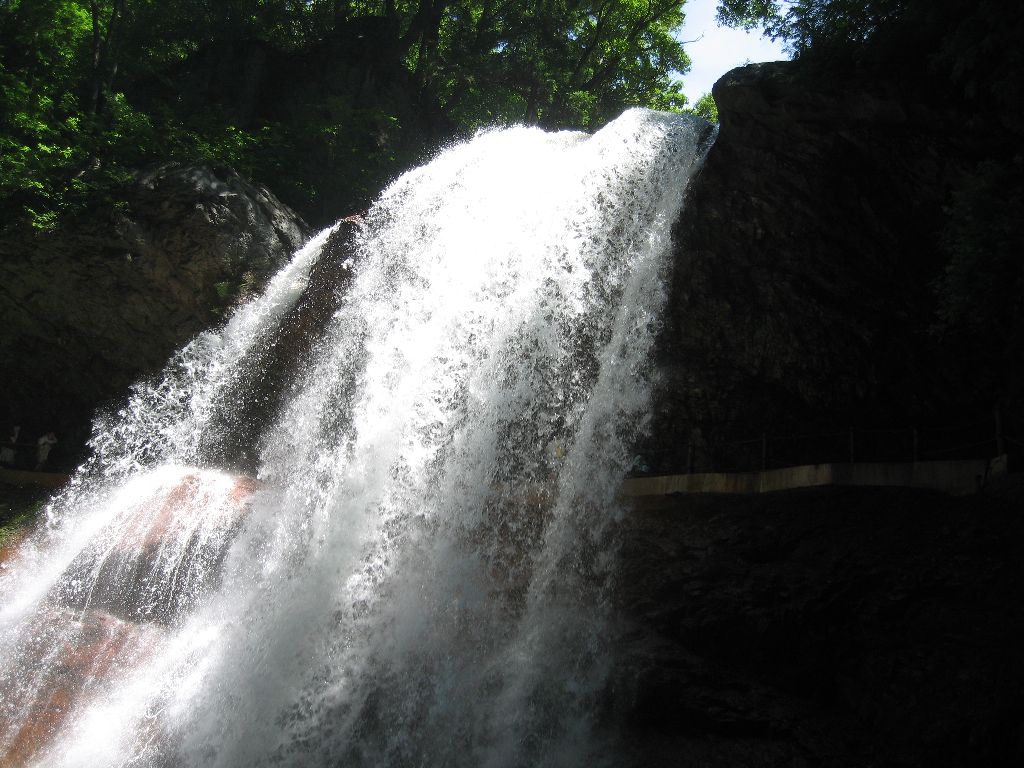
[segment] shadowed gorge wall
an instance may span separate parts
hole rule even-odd
[[[957,499],[931,492],[894,488],[802,489],[763,496],[685,495],[642,500],[623,523],[619,592],[628,625],[618,683],[635,692],[634,705],[626,714],[638,766],[820,766],[828,768],[1017,765],[1024,756],[1024,700],[1018,638],[1024,629],[1024,576],[1016,550],[1022,530],[1021,502],[981,495]]]
[[[714,86],[722,127],[676,230],[677,248],[669,311],[659,346],[663,382],[649,454],[666,468],[685,467],[684,447],[696,429],[695,441],[706,447],[726,439],[849,426],[897,426],[954,418],[990,418],[992,404],[1002,397],[1008,410],[1020,406],[1020,365],[1005,365],[998,376],[980,377],[989,357],[1009,356],[1012,339],[1000,336],[988,347],[935,332],[941,306],[934,284],[951,262],[950,235],[957,223],[950,206],[990,161],[1007,151],[1008,133],[991,115],[968,118],[885,79],[851,74],[818,78],[798,61],[746,66],[729,72]],[[1011,214],[1001,220],[1020,231]],[[1003,198],[1013,201],[1011,186]]]

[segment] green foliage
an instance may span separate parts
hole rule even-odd
[[[715,124],[719,123],[718,108],[712,94],[709,92],[701,96],[689,111]]]
[[[0,207],[4,212],[0,229],[49,230],[69,216],[108,210],[134,169],[165,160],[227,164],[266,184],[314,220],[330,220],[343,207],[371,197],[430,137],[428,132],[469,132],[482,125],[527,121],[557,127],[596,128],[630,105],[681,110],[687,103],[671,73],[686,71],[690,62],[673,32],[683,22],[682,0],[548,0],[536,4],[513,0],[306,0],[235,0],[212,3],[207,0],[10,0],[0,3]],[[315,86],[298,81],[282,107],[243,108],[238,93],[264,60],[284,61],[322,58],[335,79]],[[219,93],[201,90],[228,70],[228,89]]]
[[[0,548],[15,543],[26,530],[33,520],[33,516],[29,513],[23,512],[4,521],[0,526]]]
[[[31,490],[19,489],[5,485],[0,485],[0,548],[17,543],[20,538],[28,532],[43,509],[44,501],[39,497],[43,494],[38,490]]]
[[[900,0],[719,0],[717,15],[719,24],[749,30],[761,28],[770,38],[786,40],[792,54],[800,55],[813,48],[819,49],[841,47],[865,42],[899,17],[905,3]]]
[[[523,121],[553,126],[598,127],[630,106],[649,106],[662,109],[681,109],[686,101],[670,72],[686,72],[690,61],[673,33],[683,22],[682,2],[675,0],[619,0],[581,3],[562,0],[527,5],[510,0],[487,2],[454,2],[445,4],[433,47],[420,49],[415,61],[418,74],[434,88],[441,105],[458,123],[466,126]]]

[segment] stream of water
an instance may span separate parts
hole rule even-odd
[[[231,396],[251,372],[250,360],[277,337],[334,230],[323,231],[219,331],[200,335],[173,358],[159,378],[137,385],[121,410],[97,420],[91,458],[47,509],[46,522],[0,573],[0,763],[54,766],[585,766],[615,763],[614,729],[607,726],[614,652],[615,524],[624,512],[617,496],[650,402],[650,353],[659,328],[671,255],[671,230],[708,139],[707,125],[694,118],[633,109],[593,136],[520,127],[484,132],[397,179],[375,203],[354,235],[336,310],[311,347],[292,359],[285,395],[269,423],[259,425],[254,473],[241,474],[205,449],[237,404]]]

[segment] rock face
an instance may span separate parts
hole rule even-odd
[[[152,658],[165,636],[165,628],[155,625],[126,622],[100,610],[91,609],[85,612],[53,609],[41,614],[33,641],[23,652],[25,658],[46,670],[32,681],[37,687],[30,701],[18,701],[21,690],[13,694],[14,704],[23,706],[15,718],[8,718],[8,711],[0,712],[0,758],[6,766],[26,766],[38,763],[62,736],[75,715],[108,692],[111,682]]]
[[[196,166],[164,166],[138,176],[111,219],[84,222],[54,235],[0,245],[0,358],[4,359],[5,383],[0,419],[23,425],[23,434],[56,430],[64,452],[85,438],[92,409],[106,400],[120,395],[132,381],[159,368],[173,351],[199,331],[213,324],[232,304],[258,289],[307,237],[302,220],[264,188],[249,183],[234,171]]]
[[[625,518],[617,584],[626,622],[616,693],[629,703],[624,712],[626,742],[634,746],[637,766],[991,766],[1024,764],[1024,666],[1018,648],[1024,625],[1024,575],[1014,543],[1024,531],[1019,503],[980,495],[957,499],[931,492],[893,489],[810,489],[757,496],[693,495],[650,500]]]
[[[323,336],[340,304],[352,275],[352,268],[358,255],[353,247],[354,237],[360,225],[356,219],[340,221],[325,243],[310,273],[308,283],[302,295],[267,336],[255,345],[239,366],[248,373],[237,380],[229,390],[221,395],[224,402],[233,404],[218,413],[219,423],[204,436],[203,453],[214,464],[247,473],[256,473],[262,432],[278,413],[292,384],[310,364],[315,345]]]
[[[160,652],[167,626],[183,619],[219,582],[224,559],[243,519],[250,513],[259,484],[250,478],[195,468],[165,467],[149,475],[140,476],[115,499],[108,524],[78,554],[37,607],[31,631],[26,631],[0,675],[4,698],[0,700],[0,765],[20,766],[38,763],[89,706],[103,701],[119,683]],[[159,717],[150,722],[151,740],[160,738]]]
[[[251,508],[251,500],[259,485],[252,478],[195,470],[161,469],[161,481],[155,486],[144,479],[133,486],[130,503],[101,539],[84,548],[57,582],[58,603],[78,609],[99,608],[127,621],[153,621],[166,624],[175,622],[216,586],[225,552]]]
[[[953,360],[930,330],[937,317],[932,285],[949,259],[942,246],[950,201],[999,138],[997,124],[952,114],[889,82],[829,74],[818,80],[796,61],[746,66],[729,72],[713,88],[721,120],[720,133],[690,191],[690,200],[677,227],[678,255],[659,359],[664,385],[655,418],[656,446],[684,449],[694,431],[698,454],[712,453],[725,440],[860,426],[897,426],[965,416],[980,400],[981,418],[992,409],[984,394],[970,392],[970,370],[985,361]],[[687,459],[669,450],[654,469],[678,469]],[[699,454],[695,463],[707,467],[712,459]]]
[[[906,489],[810,489],[757,496],[691,495],[649,500],[624,519],[618,596],[627,618],[616,690],[630,692],[620,720],[636,766],[979,766],[1024,764],[1024,668],[1017,649],[1024,626],[1024,573],[1012,543],[1023,533],[1019,489],[1015,498],[951,497]],[[654,405],[650,443],[640,449],[657,473],[696,469],[760,469],[762,441],[745,458],[731,439],[838,431],[838,450],[807,442],[811,455],[770,444],[769,467],[840,460],[849,430],[982,420],[980,456],[993,455],[991,392],[978,387],[974,373],[990,366],[981,349],[954,352],[930,331],[937,317],[935,282],[951,260],[946,246],[952,208],[983,166],[1006,151],[1006,133],[989,117],[959,115],[895,82],[829,74],[819,81],[797,62],[746,66],[728,73],[713,89],[722,124],[676,229],[677,253],[667,316],[656,354],[661,380]],[[1007,435],[1022,434],[1024,406],[1017,397],[1002,414]]]

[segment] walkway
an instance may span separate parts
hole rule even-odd
[[[0,468],[0,483],[17,486],[32,485],[54,488],[58,488],[66,484],[69,478],[68,474],[49,472],[38,472],[34,471]]]
[[[1005,455],[990,460],[962,460],[889,463],[880,462],[815,464],[752,472],[730,473],[699,473],[626,479],[622,494],[629,497],[664,495],[676,493],[721,493],[750,494],[817,486],[898,486],[931,489],[955,495],[975,494],[988,480],[1006,473],[1007,459]]]

